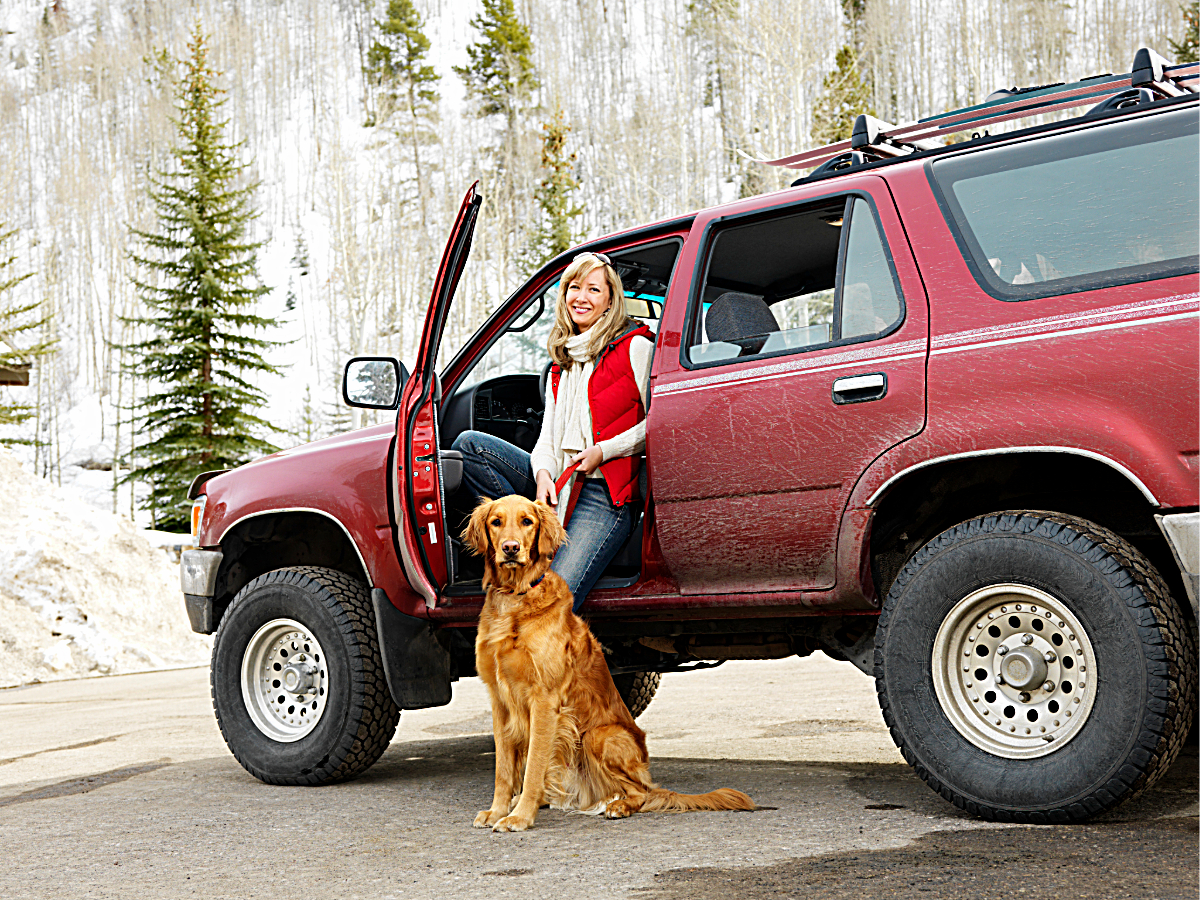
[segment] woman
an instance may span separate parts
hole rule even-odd
[[[553,364],[540,435],[532,454],[493,436],[473,431],[462,432],[452,446],[463,454],[463,484],[478,498],[495,498],[514,493],[557,505],[558,515],[566,520],[568,543],[558,551],[552,567],[571,587],[577,613],[594,584],[628,538],[634,525],[631,502],[636,500],[639,469],[645,445],[645,411],[654,333],[628,317],[621,280],[606,254],[579,253],[565,271],[560,282],[548,347]],[[563,492],[555,490],[555,482],[569,466],[579,465]],[[567,511],[572,493],[578,494],[568,519]]]

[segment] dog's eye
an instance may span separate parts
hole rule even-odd
[[[522,519],[522,526],[530,526],[534,524],[532,519],[526,517]]]
[[[502,524],[500,518],[495,518],[489,523],[493,526],[498,527]]]

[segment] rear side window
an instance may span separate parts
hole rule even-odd
[[[871,204],[861,196],[844,196],[720,229],[714,234],[703,289],[693,304],[686,358],[691,365],[707,365],[800,352],[831,345],[867,340],[895,330],[903,316],[903,305],[893,266]]]
[[[1066,134],[944,159],[930,164],[933,184],[974,276],[985,290],[1003,300],[1024,300],[1184,274],[1197,270],[1200,239],[1197,114],[1194,108],[1089,128]]]

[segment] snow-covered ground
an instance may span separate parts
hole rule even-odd
[[[206,663],[212,639],[190,632],[179,586],[178,567],[169,553],[152,545],[163,541],[160,535],[138,531],[127,518],[93,508],[76,491],[56,486],[24,469],[10,452],[0,449],[0,688],[41,681]]]

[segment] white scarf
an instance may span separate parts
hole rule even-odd
[[[594,368],[596,353],[592,345],[595,332],[591,329],[568,339],[565,345],[568,354],[576,364],[562,374],[556,399],[556,418],[560,416],[563,424],[562,439],[560,445],[564,461],[590,446],[591,420],[587,389]]]
[[[571,458],[591,445],[592,423],[588,398],[588,385],[593,372],[598,349],[592,345],[597,331],[593,328],[568,339],[565,345],[568,354],[576,364],[562,372],[555,402],[555,432],[556,442],[561,449],[560,471],[565,470]],[[568,498],[579,473],[575,473],[559,495],[558,514],[564,516]]]

